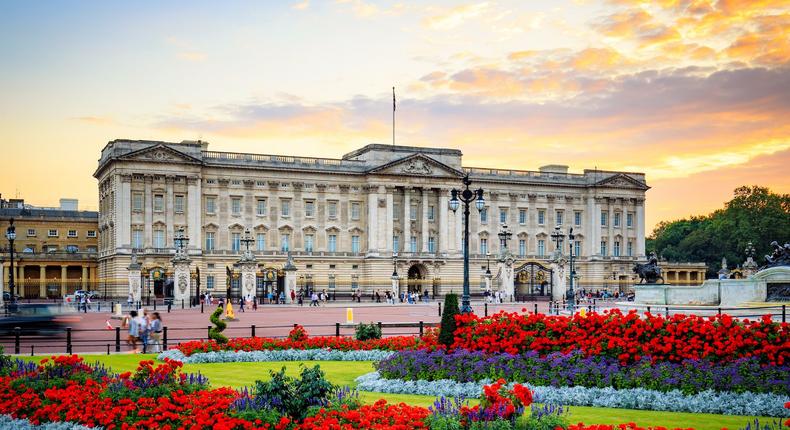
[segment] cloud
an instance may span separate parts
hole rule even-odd
[[[177,55],[178,58],[183,60],[195,62],[201,62],[207,60],[207,54],[201,52],[193,51],[188,52],[179,52]]]
[[[598,20],[593,26],[597,30],[606,36],[619,39],[624,39],[635,43],[641,47],[646,47],[671,41],[680,39],[680,35],[676,29],[658,22],[653,16],[644,10],[640,9],[629,9],[629,10],[618,12]]]
[[[112,125],[117,123],[113,118],[101,116],[81,116],[79,117],[74,117],[70,118],[70,119],[86,123],[97,125]]]
[[[310,4],[309,0],[305,0],[298,3],[296,3],[292,5],[292,9],[299,10],[304,10],[308,9]]]
[[[481,3],[469,4],[456,7],[442,11],[429,17],[425,18],[424,23],[427,27],[436,30],[450,30],[455,29],[469,20],[479,16],[489,8],[489,3],[483,2]]]

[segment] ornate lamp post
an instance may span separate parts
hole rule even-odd
[[[575,303],[574,280],[575,276],[574,261],[574,243],[575,235],[573,234],[573,230],[572,226],[569,230],[568,238],[569,242],[569,259],[570,271],[569,286],[566,292],[566,301],[568,308],[572,315],[575,311]]]
[[[500,244],[501,254],[505,254],[508,249],[507,246],[508,240],[512,237],[512,233],[509,230],[507,224],[503,224],[502,229],[498,234],[500,240]]]
[[[393,304],[395,300],[399,297],[399,276],[397,272],[397,261],[398,253],[394,251],[392,255],[393,268],[393,272],[391,276],[391,289]]]
[[[471,183],[468,174],[462,179],[465,189],[461,190],[455,189],[451,190],[451,198],[449,202],[450,209],[454,212],[459,208],[460,202],[464,202],[464,266],[463,291],[462,300],[461,313],[471,313],[472,309],[470,303],[469,275],[469,207],[470,203],[475,202],[475,206],[479,212],[483,210],[485,203],[483,196],[483,191],[481,188],[473,191],[468,188]]]
[[[14,222],[13,217],[10,221],[10,224],[6,231],[6,237],[9,241],[10,253],[10,264],[9,283],[9,287],[11,299],[12,304],[16,302],[15,286],[14,257],[14,242],[16,238],[15,227],[13,224]]]
[[[392,278],[396,278],[398,277],[397,268],[397,260],[398,254],[397,252],[393,252],[392,256],[393,268]]]
[[[555,244],[555,252],[561,254],[561,251],[560,242],[564,236],[560,230],[560,226],[556,226],[553,233],[551,234],[551,238],[554,240]]]

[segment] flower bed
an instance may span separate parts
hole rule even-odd
[[[251,351],[221,351],[202,353],[196,353],[186,356],[178,349],[172,349],[158,355],[158,360],[170,359],[180,361],[184,363],[215,363],[238,362],[261,362],[284,361],[377,361],[387,359],[394,352],[381,350],[353,350],[347,351],[327,349],[298,349]]]
[[[758,321],[738,321],[727,315],[705,318],[692,315],[674,315],[669,318],[647,314],[642,318],[634,311],[624,314],[617,310],[600,313],[591,313],[584,316],[549,316],[541,314],[524,314],[501,312],[488,317],[479,317],[473,314],[459,315],[452,349],[517,354],[532,350],[544,354],[559,351],[567,353],[579,349],[587,356],[604,356],[618,359],[623,363],[637,362],[647,355],[655,362],[663,361],[676,362],[705,359],[716,363],[733,361],[740,358],[755,357],[763,364],[785,365],[790,355],[790,324],[772,322],[769,315]]]
[[[543,356],[535,351],[518,354],[493,354],[480,351],[471,352],[463,350],[445,351],[410,350],[395,352],[375,365],[384,378],[410,380],[423,379],[428,381],[447,379],[462,382],[492,380],[505,376],[511,381],[524,382],[539,386],[576,386],[623,389],[628,388],[641,388],[659,391],[679,390],[685,394],[693,394],[708,390],[739,392],[769,393],[790,395],[790,365],[778,366],[762,365],[756,357],[744,358],[729,362],[715,364],[707,360],[685,360],[681,363],[663,362],[654,363],[649,357],[642,357],[639,361],[622,364],[618,359],[604,356],[586,357],[578,350],[569,353],[553,352]]]
[[[661,411],[785,417],[790,417],[790,411],[783,406],[790,398],[784,395],[761,393],[740,393],[705,391],[692,395],[685,395],[677,390],[665,392],[638,388],[630,389],[571,387],[536,386],[527,384],[535,394],[536,401],[563,405],[652,410]],[[481,390],[491,380],[484,380],[477,382],[458,382],[451,380],[439,380],[435,381],[390,379],[384,378],[377,372],[372,372],[356,378],[358,390],[400,394],[411,394],[455,397],[459,396],[468,398]]]

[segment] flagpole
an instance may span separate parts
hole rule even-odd
[[[395,88],[393,85],[392,89],[393,93],[393,102],[392,123],[392,144],[394,147],[395,143],[395,115],[396,105],[395,92]]]

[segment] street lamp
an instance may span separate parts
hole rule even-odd
[[[392,278],[396,278],[398,277],[397,268],[397,260],[398,254],[397,252],[393,252],[392,259],[393,265],[393,269]]]
[[[503,224],[502,229],[498,234],[500,241],[501,254],[505,254],[507,250],[507,244],[508,240],[512,237],[512,233],[509,230],[507,224]]]
[[[14,259],[14,242],[16,238],[15,226],[13,225],[14,221],[11,217],[9,226],[6,232],[6,236],[9,242],[10,248],[10,263],[9,286],[10,294],[12,303],[16,302],[15,286]]]
[[[461,312],[462,314],[472,313],[470,301],[469,276],[469,206],[474,200],[477,211],[482,211],[486,202],[483,197],[483,191],[481,188],[473,191],[468,188],[471,183],[468,174],[462,179],[465,189],[461,190],[455,189],[451,189],[451,198],[449,202],[449,206],[452,211],[456,212],[460,205],[460,201],[464,203],[464,262],[463,290]]]
[[[561,231],[560,230],[560,226],[556,226],[553,233],[552,232],[551,236],[555,243],[555,250],[560,253],[561,253],[561,248],[560,243],[563,237],[563,235]]]
[[[574,242],[575,236],[573,233],[573,229],[572,226],[569,230],[568,238],[569,240],[569,258],[570,272],[569,287],[566,293],[566,302],[569,309],[572,315],[575,311],[575,299],[574,284],[573,284],[575,276],[574,261]]]

